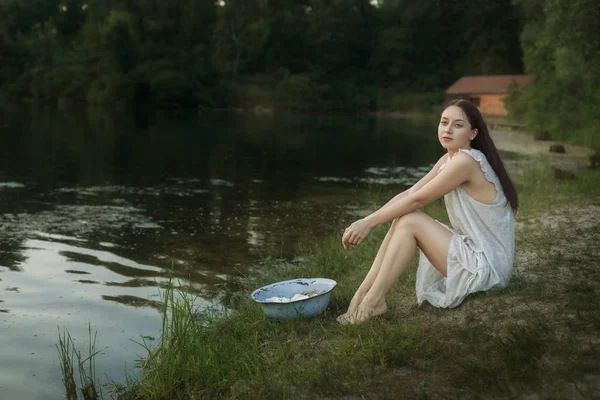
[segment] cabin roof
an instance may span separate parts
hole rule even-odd
[[[519,88],[521,88],[528,84],[533,78],[529,75],[491,75],[487,76],[464,76],[458,80],[446,90],[446,93],[451,94],[503,94],[508,92],[508,88],[512,81],[516,81]]]

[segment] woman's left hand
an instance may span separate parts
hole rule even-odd
[[[369,233],[371,229],[368,223],[364,219],[360,219],[351,224],[345,231],[342,238],[342,243],[345,249],[347,249],[347,246],[355,247],[361,243],[366,237]]]

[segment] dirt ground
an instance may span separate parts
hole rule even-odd
[[[588,148],[557,141],[544,141],[536,140],[531,136],[519,131],[499,130],[491,130],[490,133],[498,149],[511,152],[518,153],[525,155],[535,155],[546,154],[550,157],[561,158],[568,158],[575,157],[584,159],[586,157],[593,154],[593,150]],[[566,152],[563,154],[549,152],[550,146],[559,144],[565,147]]]

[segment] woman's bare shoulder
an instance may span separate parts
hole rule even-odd
[[[461,151],[453,155],[449,164],[453,167],[451,169],[456,171],[457,169],[469,171],[470,176],[472,177],[482,169],[479,162],[469,154]]]
[[[436,163],[434,167],[435,170],[435,167],[439,167],[445,163],[448,159],[448,153],[445,153],[444,155],[440,157],[438,161]]]
[[[451,158],[452,163],[456,165],[456,166],[465,167],[475,167],[479,168],[479,162],[473,157],[467,153],[462,151],[460,151],[453,155],[452,160]]]

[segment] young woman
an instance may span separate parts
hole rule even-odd
[[[392,221],[390,228],[367,275],[354,296],[346,313],[338,317],[339,323],[356,323],[384,313],[387,309],[385,296],[413,258],[416,248],[421,249],[416,284],[417,301],[420,306],[425,300],[437,307],[449,308],[458,306],[468,294],[507,286],[511,276],[514,259],[514,213],[518,207],[517,192],[504,167],[479,110],[467,100],[453,100],[444,107],[438,128],[438,139],[447,152],[436,164],[431,171],[410,189],[399,194],[378,210],[365,218],[354,222],[343,232],[342,243],[345,249],[359,245],[374,227]],[[418,210],[443,196],[452,228],[447,227]]]

